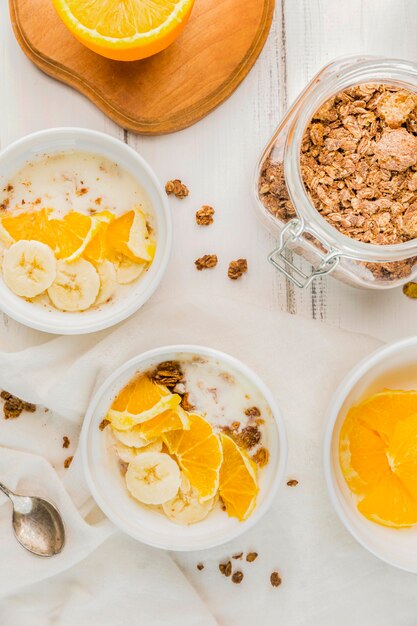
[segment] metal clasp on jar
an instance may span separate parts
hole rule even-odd
[[[268,260],[295,285],[300,288],[306,288],[315,277],[326,275],[333,271],[339,263],[341,257],[341,253],[338,249],[329,248],[328,244],[315,233],[309,233],[312,238],[326,250],[324,254],[318,245],[314,245],[314,254],[318,256],[321,261],[317,267],[312,267],[311,273],[307,274],[294,264],[285,254],[290,245],[298,244],[305,249],[305,243],[301,237],[307,233],[303,219],[292,219],[283,229],[280,234],[277,247],[272,253],[268,255]]]

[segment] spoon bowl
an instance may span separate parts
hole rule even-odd
[[[13,505],[13,512],[12,521],[14,533],[16,538],[21,545],[30,552],[39,556],[48,557],[58,554],[62,551],[65,541],[65,530],[61,515],[55,507],[49,502],[39,497],[18,495],[12,492],[6,487],[0,483],[0,490],[8,496]]]

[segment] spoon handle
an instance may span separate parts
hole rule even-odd
[[[0,491],[1,491],[7,496],[8,496],[10,499],[12,495],[14,495],[5,485],[0,482]]]

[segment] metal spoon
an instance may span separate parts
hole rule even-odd
[[[39,497],[21,496],[16,494],[11,491],[4,485],[0,482],[0,489],[11,501],[13,505],[13,516],[12,520],[15,537],[24,548],[33,553],[40,556],[49,557],[58,554],[63,548],[65,541],[65,530],[61,516],[56,508],[49,502]]]

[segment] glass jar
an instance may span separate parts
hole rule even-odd
[[[417,273],[417,238],[397,244],[383,245],[359,241],[342,233],[328,222],[315,207],[303,183],[300,161],[300,157],[305,130],[320,107],[331,97],[344,90],[364,83],[385,84],[417,93],[417,65],[407,61],[374,57],[350,57],[337,60],[324,67],[305,88],[286,115],[263,152],[256,168],[255,191],[258,212],[269,230],[277,235],[277,247],[268,257],[269,261],[294,284],[301,288],[307,287],[315,277],[331,273],[335,277],[354,286],[377,289],[387,289],[395,287],[413,279]],[[292,259],[302,255],[312,266],[311,271],[306,272]],[[271,188],[276,195],[271,195]]]

